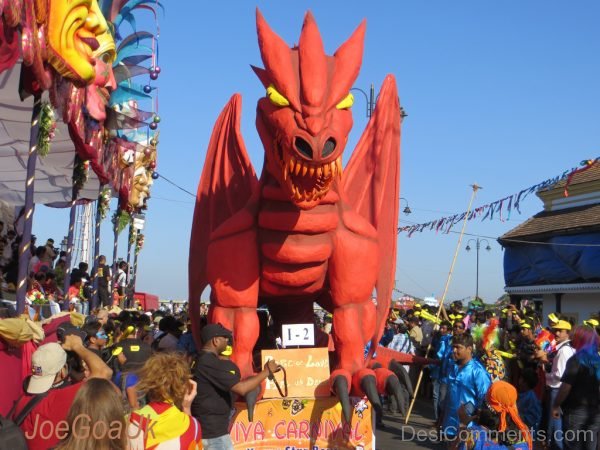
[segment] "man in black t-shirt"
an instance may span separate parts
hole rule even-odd
[[[559,417],[563,409],[563,427],[565,449],[576,449],[597,450],[598,434],[600,430],[600,381],[598,373],[600,366],[600,357],[597,353],[598,338],[587,341],[594,344],[586,351],[579,351],[567,360],[565,369],[561,379],[562,383],[556,399],[553,405],[552,414],[554,418]],[[588,335],[595,336],[595,331],[586,326]]]
[[[232,361],[225,359],[220,359],[219,355],[225,350],[232,338],[232,332],[219,324],[208,324],[202,328],[201,334],[202,348],[196,361],[194,372],[194,379],[197,384],[197,395],[191,406],[192,415],[200,421],[202,432],[202,445],[205,450],[218,449],[233,450],[233,444],[228,431],[230,418],[233,406],[233,394],[243,396],[255,389],[271,374],[281,370],[274,360],[268,362],[260,373],[240,382],[240,370]]]
[[[130,326],[136,329],[126,338],[116,345],[116,350],[112,353],[117,353],[122,372],[131,372],[141,368],[149,357],[153,354],[150,346],[137,337],[138,328],[131,324]]]
[[[99,256],[98,265],[96,276],[98,281],[98,299],[100,307],[109,307],[112,305],[112,301],[109,287],[111,279],[111,274],[110,267],[106,265],[106,256],[102,255]]]

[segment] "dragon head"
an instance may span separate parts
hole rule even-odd
[[[258,101],[256,125],[266,153],[265,168],[290,197],[291,201],[302,209],[310,209],[316,206],[330,189],[334,180],[342,175],[342,155],[353,123],[351,109],[353,98],[350,90],[358,75],[362,59],[365,24],[364,20],[348,40],[331,57],[325,54],[321,37],[314,18],[310,12],[306,14],[298,45],[291,48],[276,34],[272,31],[257,9],[257,30],[261,55],[265,68],[253,68],[266,90],[266,96]]]

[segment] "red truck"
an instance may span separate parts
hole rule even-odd
[[[145,311],[152,310],[158,310],[159,306],[159,297],[155,295],[147,293],[141,292],[135,292],[134,295],[134,301],[139,301],[143,310]]]

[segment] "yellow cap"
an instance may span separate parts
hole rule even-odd
[[[569,332],[572,328],[570,323],[564,320],[559,320],[557,323],[551,326],[552,329],[565,330],[569,330]]]
[[[592,327],[598,327],[600,324],[600,323],[597,319],[591,318],[592,319],[585,320],[583,321],[584,325],[586,325]]]
[[[520,324],[521,328],[531,329],[532,328],[530,324],[526,322],[521,322]]]

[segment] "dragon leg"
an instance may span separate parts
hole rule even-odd
[[[348,422],[351,417],[352,412],[348,396],[350,392],[355,395],[366,395],[373,406],[379,421],[382,411],[377,388],[376,372],[365,367],[365,347],[373,334],[375,325],[375,306],[370,300],[360,303],[349,303],[335,308],[333,312],[333,332],[335,345],[338,357],[338,368],[331,373],[330,385],[340,399],[344,417]]]
[[[258,338],[259,330],[259,321],[255,308],[245,307],[225,307],[216,305],[211,308],[210,315],[210,323],[220,323],[227,328],[235,331],[233,337],[233,350],[232,359],[240,370],[242,379],[254,375],[254,370],[252,360],[252,352]]]
[[[228,329],[235,330],[233,338],[233,350],[232,359],[240,369],[242,379],[254,375],[254,371],[252,361],[252,352],[258,338],[259,330],[259,321],[255,307],[226,307],[217,305],[211,307],[210,314],[210,319],[211,323],[220,323]],[[255,405],[261,394],[261,385],[254,390],[246,394],[245,398],[248,409],[248,419],[252,423]]]

